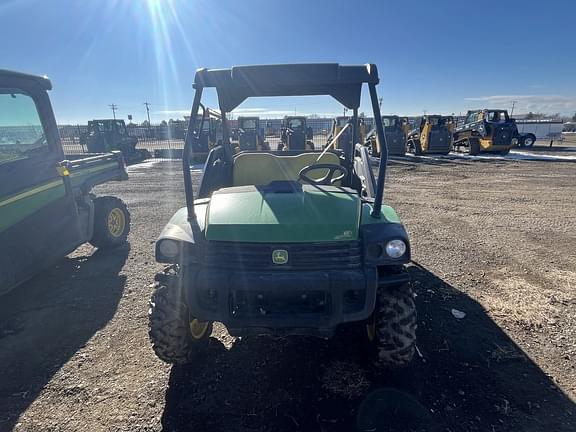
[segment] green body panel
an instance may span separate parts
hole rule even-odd
[[[24,191],[0,201],[0,232],[2,232],[26,217],[32,214],[54,201],[64,197],[65,193],[65,189],[62,179],[58,179]]]
[[[56,177],[56,178],[8,196],[0,197],[0,233],[27,217],[33,214],[52,202],[65,197],[65,189],[62,177]],[[118,166],[115,162],[95,167],[76,170],[70,173],[70,178],[72,187],[79,187],[89,176],[103,171],[109,169],[114,169]]]
[[[362,209],[361,224],[388,223],[394,223],[401,224],[401,220],[393,208],[387,205],[383,205],[381,211],[381,218],[375,218],[370,215],[374,207],[370,204],[366,203],[362,205]]]
[[[333,241],[348,241],[358,239],[358,230],[360,215],[360,198],[356,195],[342,190],[330,191],[304,186],[303,191],[288,193],[265,192],[254,189],[246,191],[214,194],[211,199],[206,217],[206,236],[207,240],[245,242],[286,242],[295,243]]]

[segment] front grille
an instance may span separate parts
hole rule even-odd
[[[245,270],[336,270],[360,268],[362,264],[362,249],[359,241],[352,242],[334,242],[299,244],[291,243],[272,244],[250,243],[216,242],[209,242],[204,255],[204,265],[228,269]],[[288,261],[284,264],[275,264],[272,259],[273,251],[288,251]]]

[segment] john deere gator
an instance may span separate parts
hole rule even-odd
[[[346,66],[335,64],[289,64],[197,70],[194,81],[195,93],[189,130],[184,147],[183,170],[186,205],[176,212],[162,231],[155,245],[156,260],[168,266],[156,276],[156,284],[149,309],[149,333],[153,349],[160,359],[175,364],[194,362],[209,342],[213,321],[223,322],[231,335],[242,336],[268,334],[331,337],[339,325],[359,323],[381,366],[403,366],[411,362],[415,349],[416,312],[406,264],[410,262],[410,245],[407,233],[394,209],[384,203],[384,182],[387,164],[387,150],[383,148],[377,180],[372,172],[368,149],[358,142],[358,112],[363,84],[368,87],[378,140],[386,146],[376,87],[379,81],[376,65]],[[232,151],[227,115],[249,97],[329,95],[352,111],[352,140],[338,149],[329,146],[322,150],[290,149],[283,151]],[[205,88],[216,88],[223,122],[223,143],[210,151],[198,192],[194,195],[190,162],[195,141],[202,139],[202,130],[194,127]]]
[[[125,205],[120,199],[110,196],[97,197],[91,192],[94,186],[110,181],[127,180],[125,165],[121,152],[85,156],[81,159],[69,160],[64,156],[58,131],[48,94],[52,84],[47,78],[4,70],[0,70],[0,294],[6,293],[66,255],[83,243],[89,242],[100,248],[114,247],[126,242],[130,224],[130,215]]]

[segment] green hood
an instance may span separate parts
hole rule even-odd
[[[316,187],[305,184],[301,190],[278,191],[250,186],[225,188],[213,193],[206,216],[206,239],[216,241],[255,242],[288,242],[292,243],[334,241],[348,241],[357,239],[361,204],[356,192],[336,187]]]

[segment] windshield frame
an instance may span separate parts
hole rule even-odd
[[[0,88],[13,90],[31,98],[35,106],[38,117],[44,133],[44,138],[46,142],[46,150],[39,152],[30,152],[27,157],[8,160],[1,164],[11,164],[25,161],[35,156],[40,157],[45,157],[50,155],[54,155],[63,160],[63,153],[53,111],[50,102],[47,91],[34,81],[15,74],[13,75],[5,75],[0,77]]]

